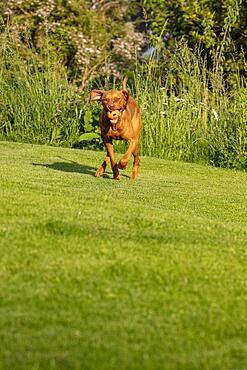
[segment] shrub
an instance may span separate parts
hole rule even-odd
[[[31,48],[26,48],[25,53],[29,56],[23,59],[23,49],[19,50],[14,41],[8,34],[2,34],[0,54],[0,104],[1,108],[0,115],[0,136],[9,140],[55,145],[72,146],[77,145],[85,140],[82,136],[85,130],[96,131],[95,127],[91,123],[88,113],[88,109],[84,99],[76,92],[75,86],[69,84],[65,67],[59,63],[54,53],[50,51],[48,47],[43,49],[42,55],[38,54]],[[99,140],[99,135],[95,132],[95,145]],[[91,117],[94,113],[90,110]]]
[[[186,43],[182,42],[177,45],[172,57],[166,64],[151,60],[146,64],[138,67],[135,76],[135,89],[138,93],[137,97],[140,105],[143,119],[142,141],[141,150],[142,154],[175,160],[180,160],[200,162],[221,166],[242,169],[247,167],[247,99],[246,80],[239,77],[234,90],[228,90],[226,81],[223,72],[219,70],[210,73],[207,68],[206,61],[202,57],[199,50],[195,53],[191,52]]]

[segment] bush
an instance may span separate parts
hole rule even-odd
[[[181,42],[168,62],[150,59],[147,63],[137,64],[134,78],[129,78],[129,85],[140,106],[143,122],[143,128],[141,138],[141,154],[174,160],[206,163],[225,167],[243,169],[247,169],[247,97],[246,80],[239,77],[234,90],[229,90],[223,74],[220,69],[209,72],[206,63],[199,51],[192,53],[185,42]],[[20,51],[9,35],[5,34],[2,39],[0,53],[0,135],[2,139],[63,146],[99,149],[103,147],[100,137],[98,122],[101,110],[101,104],[88,104],[88,90],[79,95],[74,85],[69,83],[66,68],[57,59],[56,55],[47,47],[43,49],[42,56],[29,47],[24,51],[30,56],[23,58],[23,47]],[[105,84],[99,78],[93,82],[100,88],[104,88]],[[116,143],[117,150],[124,150],[126,144]],[[109,89],[109,80],[105,80],[107,84]]]
[[[32,48],[27,48],[28,58],[23,58],[23,47],[20,52],[11,37],[8,34],[2,35],[0,54],[0,104],[1,108],[0,115],[0,133],[1,137],[9,140],[20,141],[44,144],[70,146],[83,145],[85,139],[81,136],[87,130],[94,131],[95,143],[94,147],[99,141],[99,136],[96,132],[97,130],[91,123],[85,97],[78,95],[74,86],[68,83],[68,80],[65,67],[60,64],[55,55],[47,48],[43,49],[42,55],[38,55]],[[90,109],[90,115],[95,114]]]
[[[71,0],[67,1],[53,0],[8,0],[0,3],[0,12],[3,16],[2,23],[2,31],[8,31],[20,50],[22,50],[24,58],[27,45],[31,43],[37,53],[41,53],[48,43],[59,59],[66,66],[69,79],[76,83],[82,91],[91,80],[96,77],[107,77],[111,76],[120,77],[128,67],[132,65],[138,51],[145,42],[145,35],[136,31],[134,25],[130,20],[129,7],[129,1],[125,0],[120,2],[112,1],[100,2],[88,0]]]
[[[206,61],[202,58],[199,50],[195,53],[191,52],[186,43],[182,42],[177,45],[172,57],[166,64],[151,60],[147,64],[140,66],[137,70],[135,78],[135,89],[138,93],[137,97],[140,105],[143,119],[143,124],[141,150],[142,154],[175,160],[181,160],[206,163],[226,167],[242,169],[247,168],[247,100],[246,79],[238,77],[234,91],[227,90],[227,83],[222,72],[214,68],[212,73],[208,71]]]

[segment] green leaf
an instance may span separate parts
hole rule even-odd
[[[86,133],[82,133],[84,134],[80,135],[78,140],[79,142],[84,141],[89,141],[91,140],[100,138],[100,135],[96,133],[92,132],[88,132]]]

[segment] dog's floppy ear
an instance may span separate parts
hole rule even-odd
[[[92,90],[90,93],[89,97],[89,101],[100,101],[102,98],[102,96],[104,92],[103,90]]]
[[[122,93],[126,102],[128,103],[129,99],[129,94],[128,90],[124,89],[123,88]]]

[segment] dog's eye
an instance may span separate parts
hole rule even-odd
[[[116,103],[120,101],[120,98],[116,97],[115,99],[114,97],[114,102]]]

